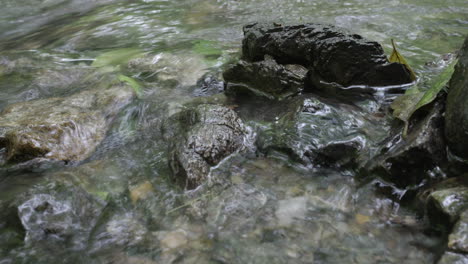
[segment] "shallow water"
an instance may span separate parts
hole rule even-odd
[[[0,169],[0,206],[21,203],[15,212],[32,231],[45,220],[55,222],[45,237],[35,238],[14,230],[13,225],[0,224],[0,263],[432,263],[439,253],[441,239],[438,234],[428,230],[425,221],[415,212],[398,204],[403,193],[385,187],[383,183],[360,181],[354,171],[344,168],[324,168],[295,159],[273,149],[266,158],[252,147],[219,165],[211,175],[223,180],[214,186],[186,194],[170,182],[166,151],[168,145],[162,139],[159,127],[165,118],[200,96],[212,95],[219,91],[201,91],[195,82],[205,73],[218,74],[226,63],[239,57],[243,24],[256,21],[273,21],[279,23],[323,22],[335,24],[380,42],[388,52],[393,38],[420,78],[419,83],[424,88],[445,65],[444,54],[456,52],[468,31],[468,5],[465,0],[437,1],[396,0],[386,1],[367,0],[333,1],[226,1],[204,0],[163,1],[27,0],[5,0],[0,12],[0,110],[13,103],[71,94],[91,87],[98,87],[107,79],[121,73],[139,80],[143,87],[140,96],[118,116],[106,138],[91,157],[82,163],[65,166],[52,164],[30,171]],[[318,117],[301,113],[297,126],[299,134],[320,144],[335,138],[363,135],[368,155],[388,130],[388,118],[379,116],[381,104],[387,97],[353,102],[352,106],[315,96],[308,100],[321,100],[331,107],[329,119],[320,119],[324,127],[332,123],[333,132],[305,126]],[[216,101],[236,109],[255,135],[267,134],[288,122],[286,106],[261,99],[231,101],[219,94],[214,98],[199,97],[195,100]],[[27,217],[27,205],[40,203],[46,194],[56,195],[52,203],[62,212],[44,220]],[[70,229],[66,241],[53,233],[61,228]],[[74,206],[87,209],[88,215],[73,211]],[[308,151],[298,139],[298,153]],[[83,196],[73,188],[79,188],[89,194]],[[334,115],[336,108],[348,114]],[[104,57],[111,52],[111,60]]]

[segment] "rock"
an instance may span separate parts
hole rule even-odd
[[[453,252],[448,251],[444,253],[444,254],[438,262],[438,264],[468,264],[468,255],[455,253]]]
[[[197,96],[212,96],[223,92],[224,91],[224,87],[225,85],[223,81],[218,80],[218,78],[212,74],[206,74],[200,78],[197,82],[196,87],[194,91],[194,95]]]
[[[111,122],[118,112],[129,103],[134,97],[133,89],[128,86],[115,85],[107,89],[97,89],[83,91],[65,98],[53,98],[37,100],[14,104],[7,107],[0,113],[0,148],[6,148],[6,160],[11,163],[22,162],[38,158],[44,158],[49,160],[70,161],[80,161],[89,157],[104,138]]]
[[[99,255],[109,251],[115,250],[117,248],[123,249],[124,248],[140,246],[145,242],[150,242],[148,236],[151,234],[145,224],[143,215],[136,214],[126,207],[125,211],[121,208],[117,208],[116,205],[111,203],[110,205],[106,207],[97,224],[94,228],[89,238],[89,247],[94,255]]]
[[[349,33],[331,25],[313,24],[308,24],[288,26],[256,23],[244,26],[244,36],[242,48],[243,59],[254,62],[263,60],[265,55],[271,55],[279,64],[299,64],[313,71],[308,76],[307,84],[317,88],[321,87],[320,82],[335,83],[345,87],[352,85],[370,85],[374,86],[397,85],[411,82],[409,73],[403,65],[395,63],[388,63],[386,56],[381,46],[376,42],[369,41],[358,35]]]
[[[366,171],[380,175],[394,183],[399,187],[406,187],[409,185],[417,185],[427,178],[427,172],[435,169],[446,161],[446,157],[445,144],[443,134],[443,104],[442,100],[438,100],[430,106],[427,114],[421,118],[416,118],[413,124],[412,124],[406,137],[403,137],[400,129],[385,140],[377,155],[370,159],[364,167]]]
[[[223,159],[237,151],[243,148],[247,131],[242,121],[233,110],[222,106],[216,105],[203,104],[183,111],[175,114],[168,119],[164,128],[164,136],[170,143],[170,167],[173,173],[176,182],[187,189],[193,189],[205,182],[212,166],[216,166]]]
[[[168,250],[175,249],[185,246],[188,242],[187,233],[183,230],[176,230],[174,231],[168,232],[163,235],[160,241],[161,244],[164,250]]]
[[[139,185],[132,188],[131,187],[129,191],[130,193],[130,197],[131,201],[135,204],[140,200],[145,199],[152,193],[154,192],[154,188],[150,181],[146,181],[145,182]]]
[[[468,254],[468,199],[464,201],[467,203],[465,207],[465,211],[462,213],[453,230],[449,237],[448,248],[453,251],[458,252],[462,252],[466,254]]]
[[[461,157],[463,159],[468,160],[468,142],[467,138],[468,132],[468,78],[467,80],[468,72],[468,37],[467,37],[461,50],[457,65],[455,66],[455,70],[449,83],[449,90],[446,103],[445,128],[445,134],[450,151],[457,156]]]
[[[322,166],[345,166],[353,164],[359,153],[366,145],[366,137],[362,132],[364,127],[369,125],[357,108],[346,105],[333,105],[325,103],[321,99],[313,97],[307,97],[293,101],[285,112],[278,117],[278,121],[259,132],[256,143],[259,150],[268,155],[278,151],[287,154],[292,158],[303,163]],[[375,131],[380,129],[376,126]]]
[[[225,230],[226,236],[242,233],[247,233],[247,230],[252,231],[258,222],[271,217],[274,212],[268,202],[275,198],[264,190],[248,184],[238,184],[230,187],[219,193],[219,195],[205,199],[205,205],[202,209],[206,211],[206,220],[209,226],[221,230]]]
[[[99,200],[77,187],[65,186],[56,186],[53,191],[34,194],[30,196],[17,207],[19,217],[26,232],[25,243],[33,243],[46,240],[61,243],[65,243],[75,249],[83,249],[86,245],[89,233],[96,222],[98,217],[105,205],[103,201]]]
[[[274,99],[282,99],[300,93],[304,88],[304,83],[307,69],[299,65],[279,65],[271,56],[266,55],[264,60],[257,62],[250,62],[242,60],[233,65],[224,72],[223,77],[228,83],[226,92],[236,94],[241,93],[246,90],[258,95],[262,95]]]
[[[459,186],[450,188],[437,190],[431,193],[428,198],[428,212],[429,216],[434,223],[439,223],[451,225],[457,221],[462,213],[464,211],[468,209],[468,187]]]

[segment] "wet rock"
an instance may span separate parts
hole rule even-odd
[[[240,184],[228,188],[217,196],[207,201],[206,206],[202,209],[206,210],[207,218],[207,222],[213,227],[226,230],[227,233],[246,232],[246,230],[252,230],[257,222],[262,218],[268,218],[269,212],[268,201],[274,199],[269,194],[260,189],[247,184]]]
[[[110,204],[105,209],[97,224],[92,231],[89,239],[91,248],[93,254],[98,255],[120,248],[132,247],[140,245],[145,242],[149,242],[148,237],[150,233],[148,229],[145,225],[144,218],[142,215],[135,214],[130,208],[126,208],[125,212],[120,208],[116,208],[115,204]]]
[[[203,76],[197,81],[196,88],[194,92],[195,97],[196,96],[210,96],[218,94],[224,91],[224,87],[225,85],[223,81],[218,80],[218,78],[212,74],[206,74]]]
[[[443,104],[442,100],[438,100],[430,106],[422,117],[416,119],[410,127],[409,131],[406,137],[402,136],[401,130],[397,130],[395,134],[387,138],[382,145],[378,154],[367,162],[364,167],[366,171],[378,174],[402,187],[419,184],[428,177],[428,172],[435,170],[446,161],[446,155],[445,144],[443,134]]]
[[[460,186],[451,188],[437,190],[431,193],[428,198],[428,212],[429,216],[434,223],[438,223],[451,225],[457,221],[462,212],[468,209],[468,188]]]
[[[164,250],[168,250],[175,249],[185,246],[188,242],[187,233],[183,230],[174,230],[176,231],[167,232],[160,234],[161,238],[160,242]]]
[[[273,99],[281,99],[300,93],[304,88],[304,83],[307,69],[299,65],[279,65],[271,56],[266,55],[264,60],[257,62],[250,62],[242,60],[233,65],[224,72],[223,77],[228,83],[227,88],[227,92],[233,94],[241,94],[249,91],[257,95],[261,95]]]
[[[6,148],[6,160],[11,163],[22,162],[38,158],[62,161],[79,161],[89,157],[104,138],[109,126],[116,114],[134,98],[134,92],[132,87],[116,85],[106,89],[87,90],[64,98],[53,98],[37,100],[14,104],[7,107],[0,113],[0,148]]]
[[[299,64],[311,70],[313,74],[309,74],[307,84],[320,89],[322,81],[328,83],[336,83],[342,86],[359,85],[367,85],[378,86],[403,84],[411,82],[409,73],[403,65],[394,63],[389,63],[380,44],[367,40],[357,34],[351,34],[331,25],[311,24],[288,26],[255,23],[244,27],[244,36],[242,50],[244,59],[250,61],[262,61],[265,55],[271,55],[279,64]]]
[[[364,119],[361,112],[356,107],[345,105],[329,105],[317,98],[311,97],[294,101],[290,106],[290,110],[278,117],[278,121],[271,124],[271,126],[259,132],[257,142],[258,149],[265,154],[269,155],[277,151],[288,154],[292,158],[298,161],[315,165],[324,166],[343,166],[352,165],[355,161],[359,153],[366,145],[366,138],[363,132],[365,127],[372,124]],[[375,130],[378,131],[380,127],[375,126]]]
[[[450,151],[454,154],[468,161],[468,142],[467,138],[468,132],[468,78],[467,80],[468,72],[468,38],[466,38],[460,53],[459,60],[455,67],[455,71],[449,83],[449,92],[447,97],[445,123],[446,123],[445,134]]]
[[[441,258],[437,263],[440,264],[468,264],[468,255],[456,253],[448,251],[444,253],[444,254]]]
[[[43,241],[54,241],[58,243],[64,243],[74,249],[83,249],[86,245],[89,233],[96,222],[97,218],[106,204],[102,201],[97,199],[79,188],[75,187],[56,186],[55,191],[33,194],[17,207],[19,217],[26,232],[25,243],[33,243]]]
[[[458,252],[463,252],[464,254],[468,254],[468,203],[468,199],[464,201],[467,202],[466,206],[465,207],[465,211],[462,213],[453,230],[449,237],[448,248],[453,251]]]
[[[242,121],[233,110],[219,105],[214,105],[204,104],[183,111],[175,114],[169,118],[164,127],[164,136],[170,143],[170,167],[172,171],[176,182],[187,189],[193,189],[205,182],[212,166],[216,166],[223,159],[237,151],[243,148],[247,131]]]

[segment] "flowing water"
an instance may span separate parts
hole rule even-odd
[[[4,220],[0,226],[0,263],[433,263],[443,248],[441,235],[428,229],[420,214],[399,204],[404,191],[389,188],[381,181],[360,181],[354,170],[343,168],[327,168],[303,163],[275,150],[266,156],[257,152],[253,146],[225,161],[212,171],[212,177],[229,180],[212,188],[186,193],[171,183],[166,144],[162,139],[159,127],[165,118],[193,100],[217,101],[236,109],[255,136],[265,134],[279,126],[285,107],[281,104],[258,99],[230,101],[216,91],[205,91],[195,84],[206,72],[217,76],[225,64],[238,58],[244,23],[259,21],[273,21],[277,23],[297,23],[312,22],[333,23],[381,43],[388,52],[393,38],[420,78],[419,83],[424,87],[445,65],[449,54],[459,48],[468,30],[468,3],[464,0],[429,1],[406,0],[293,1],[281,0],[181,0],[175,1],[153,0],[117,1],[77,0],[2,0],[0,11],[0,110],[13,103],[52,97],[63,97],[101,84],[121,73],[140,81],[140,96],[116,118],[106,138],[91,157],[83,162],[66,166],[52,164],[30,170],[0,169],[0,206]],[[304,114],[297,119],[303,136],[319,142],[332,140],[331,135],[345,136],[365,135],[362,141],[379,142],[388,131],[389,118],[373,115],[380,107],[381,100],[365,100],[352,107],[312,96],[306,99],[326,101],[331,109],[328,120],[337,130],[330,134],[326,122],[322,128],[305,128],[312,117]],[[304,146],[297,144],[299,154]],[[39,208],[43,214],[33,214]],[[46,214],[51,207],[55,212]]]

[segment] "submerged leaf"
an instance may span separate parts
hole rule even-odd
[[[154,189],[152,184],[148,181],[145,182],[135,187],[130,190],[130,198],[134,205],[138,200],[141,200],[146,199],[149,195],[150,193],[154,192]]]
[[[411,117],[417,110],[426,105],[430,103],[436,98],[438,93],[446,86],[452,75],[454,71],[454,68],[458,60],[454,60],[436,77],[432,83],[427,91],[422,91],[417,87],[412,88],[407,90],[405,94],[395,99],[391,106],[393,110],[393,116],[401,120],[405,123],[405,127],[403,133],[406,137],[409,121]]]
[[[99,67],[116,66],[127,63],[130,59],[137,57],[141,55],[142,55],[142,51],[140,49],[132,48],[125,48],[123,49],[119,49],[106,52],[98,56],[92,64],[91,66],[95,67]]]
[[[142,92],[142,87],[140,83],[134,79],[130,77],[120,74],[118,77],[119,81],[124,82],[131,86],[134,90],[138,97],[139,96],[140,96]]]
[[[207,56],[217,56],[215,57],[221,56],[223,50],[219,47],[219,43],[214,41],[200,40],[194,42],[193,51],[198,54],[200,55]]]
[[[414,72],[407,62],[405,58],[400,54],[396,48],[396,46],[394,41],[392,38],[391,43],[392,41],[393,50],[391,55],[389,58],[389,62],[393,63],[394,62],[398,63],[403,64],[410,73],[410,77],[412,81],[414,81],[416,80],[416,76]]]

